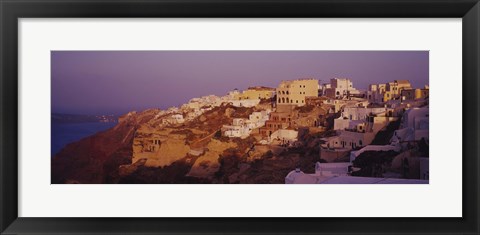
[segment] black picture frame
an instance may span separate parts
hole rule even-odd
[[[138,233],[157,233],[180,234],[192,233],[219,234],[247,233],[252,234],[273,233],[300,234],[304,233],[319,234],[394,234],[444,234],[476,234],[480,233],[479,220],[479,138],[479,68],[480,6],[477,0],[279,0],[227,0],[223,1],[211,0],[145,0],[141,1],[129,0],[112,1],[72,0],[0,0],[1,24],[0,28],[1,42],[0,68],[1,72],[0,151],[0,191],[1,195],[0,214],[0,230],[2,234],[19,234],[36,233],[40,234],[99,233],[123,234]],[[18,18],[37,18],[54,17],[81,18],[130,17],[287,17],[346,17],[427,18],[462,18],[463,56],[463,85],[462,89],[463,127],[463,154],[462,158],[463,170],[463,185],[462,218],[32,218],[18,217],[18,65]]]

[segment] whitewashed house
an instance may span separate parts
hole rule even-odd
[[[180,124],[185,122],[185,121],[182,114],[174,114],[167,117],[165,117],[162,121],[163,124]]]

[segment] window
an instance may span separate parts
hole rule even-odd
[[[297,99],[296,102],[297,103],[299,103]]]

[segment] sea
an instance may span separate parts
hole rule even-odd
[[[57,123],[53,122],[51,129],[51,154],[52,158],[56,154],[68,144],[82,139],[89,136],[93,135],[98,132],[106,130],[113,127],[118,123],[114,122],[96,122],[74,123]]]

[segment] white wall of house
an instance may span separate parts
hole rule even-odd
[[[238,137],[243,138],[248,137],[250,133],[250,129],[248,127],[244,126],[225,125],[222,127],[224,136],[229,137]]]
[[[370,132],[365,133],[346,131],[341,131],[339,135],[337,136],[325,138],[322,139],[327,142],[323,144],[320,147],[327,148],[352,149],[370,144],[373,139],[375,135],[374,133]]]
[[[322,176],[335,176],[348,175],[348,170],[349,166],[352,166],[352,163],[348,162],[328,163],[323,163],[317,162],[315,165],[315,175]]]
[[[345,107],[342,113],[340,118],[346,118],[350,120],[366,120],[366,118],[372,114],[375,115],[380,115],[384,114],[386,110],[384,107],[374,108],[351,107],[350,107]]]
[[[164,124],[179,124],[184,123],[185,119],[184,121],[183,115],[179,114],[175,114],[170,116],[169,116],[163,119],[162,122]]]
[[[273,134],[269,137],[272,139],[277,139],[291,141],[296,141],[298,137],[298,131],[286,129],[280,129],[276,131],[272,133]]]
[[[247,99],[243,100],[228,100],[229,103],[232,103],[233,106],[238,107],[253,107],[259,104],[260,103],[260,99]]]

